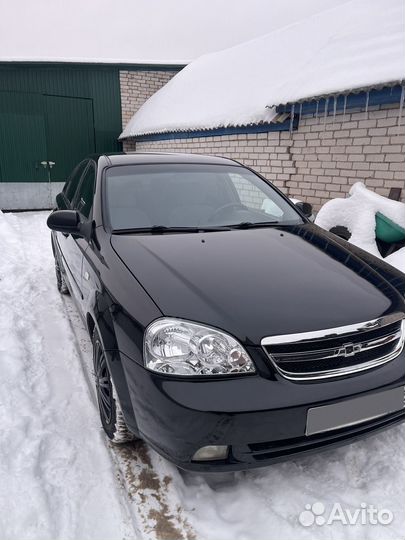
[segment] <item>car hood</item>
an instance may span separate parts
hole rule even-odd
[[[113,235],[111,241],[114,250],[145,289],[164,315],[196,321],[223,329],[232,334],[245,344],[258,345],[264,336],[317,330],[368,321],[395,310],[401,305],[401,297],[384,279],[348,249],[335,242],[316,225],[306,224],[288,228],[268,228],[200,233],[141,235]]]

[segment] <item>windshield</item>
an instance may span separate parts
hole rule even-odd
[[[272,187],[255,174],[243,167],[227,165],[169,164],[116,166],[107,170],[105,179],[106,201],[109,220],[113,230],[160,228],[196,228],[200,229],[227,226],[275,223],[289,225],[302,223],[302,218]]]

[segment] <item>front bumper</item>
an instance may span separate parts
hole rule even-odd
[[[311,436],[305,436],[308,408],[330,404],[405,385],[405,351],[390,362],[372,370],[343,378],[311,382],[295,382],[287,380],[274,371],[260,348],[249,348],[249,352],[258,369],[257,374],[227,378],[199,378],[194,379],[165,376],[151,372],[121,353],[121,358],[126,375],[139,433],[156,451],[181,468],[197,471],[231,471],[263,466],[295,456],[344,444],[405,420],[405,409],[373,420]],[[228,445],[230,450],[226,460],[198,462],[192,460],[194,453],[200,448],[208,445]]]

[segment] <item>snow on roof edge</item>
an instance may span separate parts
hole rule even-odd
[[[191,61],[190,59],[186,60],[158,60],[146,59],[141,60],[127,59],[118,59],[108,58],[104,59],[94,58],[86,58],[76,57],[68,58],[60,57],[62,58],[44,57],[11,57],[1,58],[0,56],[0,63],[64,63],[68,64],[72,63],[79,64],[114,64],[137,65],[175,66],[187,66]]]
[[[275,123],[276,111],[274,111],[275,115],[270,121],[261,120],[257,122],[241,123],[234,123],[222,124],[207,126],[208,125],[194,127],[185,129],[180,128],[178,129],[165,129],[157,131],[150,131],[140,132],[134,135],[124,135],[124,130],[118,138],[118,140],[123,140],[146,136],[153,135],[157,135],[181,133],[189,133],[200,132],[225,129],[230,128],[245,128],[270,124]]]
[[[118,139],[119,140],[123,140],[152,135],[157,135],[181,133],[190,133],[204,131],[211,131],[217,129],[236,128],[240,127],[241,128],[253,126],[259,126],[265,124],[274,123],[275,116],[270,122],[263,121],[246,123],[229,123],[225,125],[198,126],[185,129],[165,129],[157,131],[146,131],[131,135],[124,135],[124,129]],[[403,85],[405,78],[389,81],[366,86],[362,86],[355,88],[336,91],[326,94],[314,96],[309,96],[292,102],[288,102],[269,105],[266,106],[267,109],[274,109],[277,107],[291,105],[297,103],[303,103],[328,98],[332,96],[349,95],[367,91],[393,87],[397,85]]]

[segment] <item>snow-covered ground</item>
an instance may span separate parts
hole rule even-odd
[[[90,342],[70,298],[60,296],[56,289],[49,233],[45,224],[46,212],[0,215],[0,426],[0,540],[88,539],[231,540],[354,539],[397,540],[405,537],[405,426],[399,426],[346,447],[248,472],[204,476],[181,472],[143,444],[127,445],[120,449],[112,448],[102,435],[92,388]],[[390,510],[395,518],[389,525],[345,525],[341,524],[302,526],[297,518],[306,506],[317,501],[323,502],[328,510],[333,503],[340,503],[344,509],[355,510],[363,503]]]

